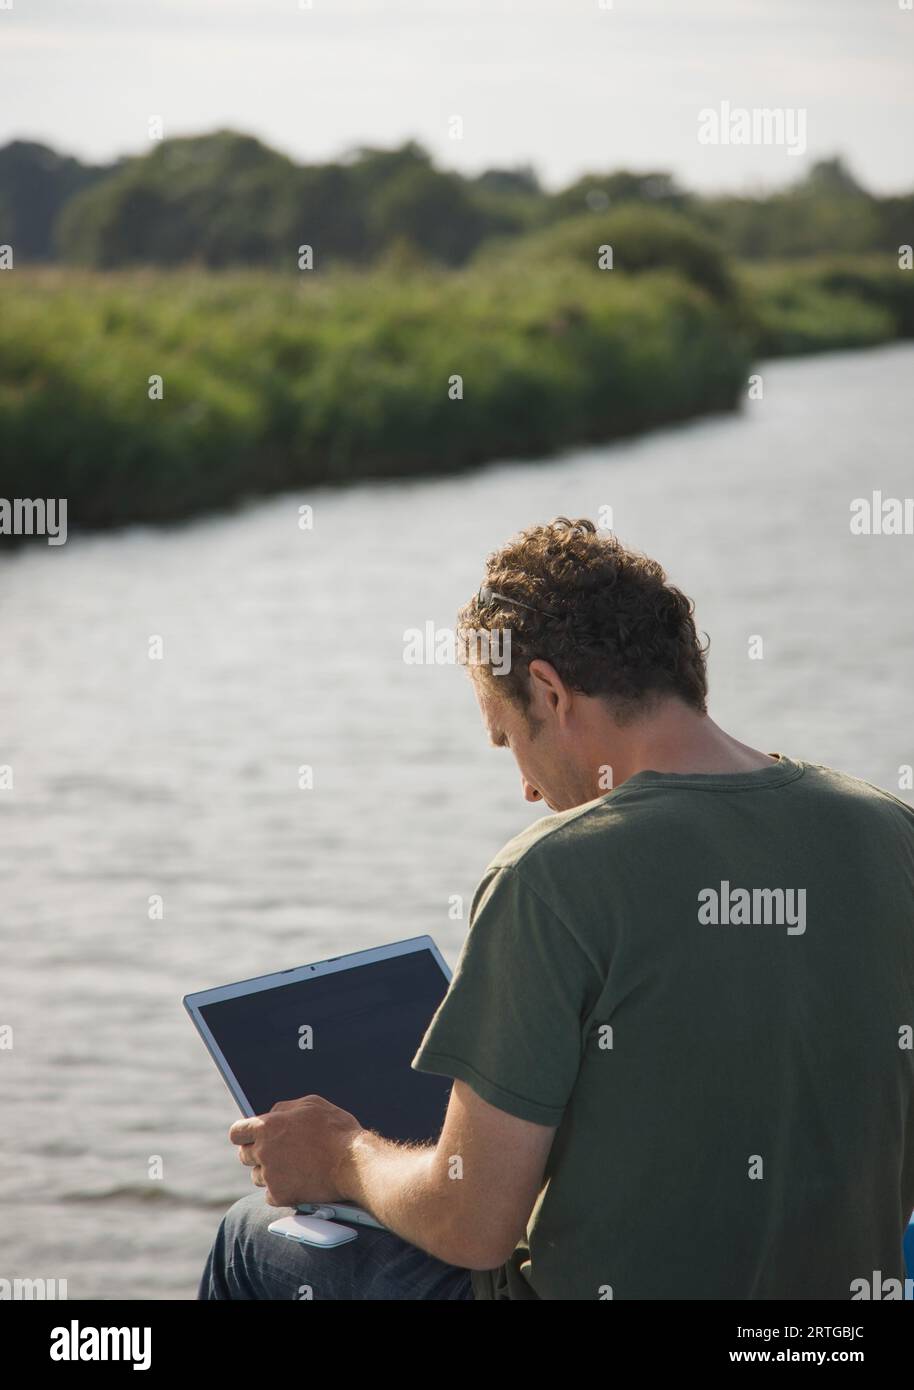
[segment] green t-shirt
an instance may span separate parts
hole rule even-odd
[[[720,775],[641,772],[595,801],[537,822],[510,842],[491,863],[473,900],[469,929],[451,985],[412,1063],[415,1069],[463,1079],[480,1097],[514,1116],[558,1128],[523,1244],[504,1268],[472,1275],[475,1298],[618,1299],[850,1298],[852,1279],[903,1278],[902,1236],[914,1204],[914,1053],[905,1031],[914,1027],[914,812],[896,797],[833,770],[776,755],[779,761],[754,772]]]

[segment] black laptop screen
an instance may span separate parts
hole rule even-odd
[[[440,1134],[452,1083],[451,1079],[418,1073],[409,1066],[427,1027],[447,988],[447,979],[430,950],[420,949],[379,961],[202,1006],[200,1012],[256,1114],[267,1113],[275,1102],[315,1093],[352,1113],[361,1124],[399,1142],[431,1142]]]

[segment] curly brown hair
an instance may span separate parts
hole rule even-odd
[[[549,661],[569,687],[584,694],[606,696],[620,724],[627,722],[664,695],[674,695],[702,714],[707,710],[706,641],[701,644],[693,620],[694,603],[667,581],[663,568],[655,560],[624,547],[613,534],[599,533],[591,520],[560,517],[547,524],[529,527],[487,558],[484,584],[504,597],[481,602],[477,594],[458,614],[458,633],[464,650],[473,650],[473,634],[510,631],[511,670],[494,675],[491,660],[465,658],[497,690],[527,713],[530,698],[527,667],[535,657]]]

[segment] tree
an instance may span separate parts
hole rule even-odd
[[[51,259],[54,253],[53,230],[56,219],[65,203],[82,189],[87,188],[111,173],[111,166],[95,167],[82,164],[78,160],[60,155],[41,143],[14,141],[0,149],[0,242],[12,245],[18,261],[37,261]]]

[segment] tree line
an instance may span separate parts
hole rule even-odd
[[[555,223],[634,205],[669,210],[717,239],[732,256],[749,260],[775,260],[892,250],[914,239],[914,194],[876,198],[859,184],[839,157],[817,163],[803,180],[767,196],[699,196],[681,188],[669,173],[620,171],[588,174],[554,193],[543,189],[533,167],[494,168],[472,177],[437,168],[425,149],[411,141],[391,150],[363,147],[335,163],[300,165],[249,135],[219,130],[211,134],[163,140],[145,154],[94,167],[35,142],[15,141],[0,149],[0,243],[12,246],[17,264],[61,261],[105,270],[139,266],[224,268],[295,269],[299,245],[311,246],[316,271],[339,263],[357,266],[412,263],[459,267],[470,261],[482,246],[548,228]]]

